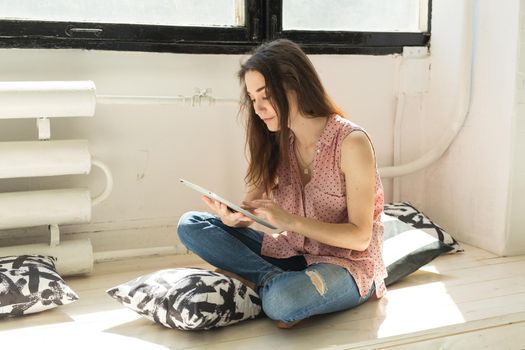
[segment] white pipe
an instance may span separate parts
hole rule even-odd
[[[401,55],[397,63],[396,68],[395,85],[398,93],[396,97],[396,107],[394,116],[393,131],[393,154],[392,165],[394,166],[399,165],[401,156],[400,147],[400,138],[402,122],[402,117],[405,105],[405,98],[404,87],[401,86],[401,80],[402,68],[405,61],[403,56]],[[392,198],[395,203],[399,200],[400,188],[400,179],[394,178],[392,182]]]
[[[398,166],[383,167],[379,169],[381,177],[386,178],[398,177],[410,174],[426,168],[442,157],[455,139],[466,120],[470,110],[472,85],[473,53],[473,39],[474,33],[473,28],[474,4],[474,0],[466,0],[465,7],[463,38],[463,50],[462,54],[463,60],[463,68],[460,83],[461,85],[459,95],[459,107],[456,120],[452,123],[450,129],[441,137],[436,146],[417,159],[408,163]]]
[[[396,113],[395,111],[394,123],[393,162],[394,167],[399,165],[401,161],[401,136],[403,116],[404,112],[406,99],[406,95],[404,92],[400,92],[397,98]],[[396,202],[400,200],[400,178],[393,178],[393,201]]]
[[[192,106],[204,104],[222,103],[239,105],[239,100],[226,98],[215,98],[209,95],[179,96],[142,96],[120,95],[96,95],[97,103],[102,104],[119,104],[142,105],[173,104],[184,103],[191,104]]]
[[[95,85],[92,81],[18,81],[14,82],[0,82],[0,119],[25,118],[54,117],[73,117],[80,116],[85,117],[94,115],[96,106]]]
[[[91,199],[88,189],[78,188],[68,189],[31,191],[0,193],[0,229],[7,229],[55,224],[72,224],[89,222],[91,218]]]
[[[52,256],[57,259],[55,264],[58,272],[61,276],[77,275],[91,273],[93,269],[94,257],[91,241],[88,239],[79,239],[75,240],[62,241],[59,246],[51,246],[47,244],[33,244],[13,246],[4,247],[0,247],[0,256],[29,255],[35,254],[39,255]]]
[[[112,174],[110,170],[103,162],[99,160],[93,159],[91,163],[95,166],[99,167],[104,173],[106,177],[106,186],[103,192],[98,196],[93,198],[92,201],[92,206],[95,206],[107,199],[112,191],[113,187],[113,179]]]
[[[88,144],[87,140],[59,140],[55,141],[33,141],[11,142],[0,142],[0,179],[7,178],[31,177],[81,174],[89,174],[91,166],[91,156],[88,149]]]
[[[113,178],[110,169],[100,160],[92,159],[88,149],[88,144],[87,140],[60,140],[56,141],[34,141],[12,142],[0,142],[0,179],[7,178],[12,178],[46,176],[82,174],[89,174],[92,165],[96,166],[102,169],[106,178],[106,186],[102,194],[94,198],[92,205],[97,205],[108,198],[113,188]]]

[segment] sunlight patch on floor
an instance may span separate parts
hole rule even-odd
[[[424,266],[419,268],[420,271],[424,271],[425,272],[439,274],[439,272],[436,266],[430,265],[426,265]]]
[[[140,315],[128,309],[117,309],[115,310],[111,310],[80,314],[72,316],[73,320],[82,324],[88,324],[95,327],[100,330],[105,329],[109,327],[113,327],[120,324],[130,322],[141,318]]]
[[[72,316],[73,322],[67,322],[59,324],[52,324],[36,326],[11,330],[8,332],[0,332],[0,336],[3,345],[9,345],[9,347],[17,347],[22,349],[41,348],[44,338],[51,346],[48,348],[61,349],[128,349],[166,349],[166,347],[154,344],[135,337],[130,337],[112,333],[110,329],[139,319],[141,316],[127,309],[114,310],[95,312]]]
[[[11,332],[7,336],[2,335],[2,343],[5,348],[36,349],[111,349],[124,349],[128,350],[135,349],[139,350],[150,349],[168,349],[166,347],[159,345],[133,337],[129,337],[116,334],[96,331],[82,327],[64,327],[45,330],[41,329],[39,330],[33,329],[29,332],[24,332],[24,335]]]
[[[455,302],[448,292],[444,283],[440,282],[435,282],[423,285],[413,286],[391,291],[387,295],[382,301],[385,313],[389,315],[382,323],[378,330],[378,337],[385,337],[408,333],[457,324],[464,323],[465,319]]]

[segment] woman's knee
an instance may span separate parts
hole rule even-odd
[[[286,322],[290,322],[303,319],[317,313],[324,309],[332,300],[337,304],[340,299],[337,295],[344,289],[338,288],[339,284],[333,284],[330,279],[339,276],[327,274],[325,270],[331,270],[327,267],[320,265],[301,271],[286,272],[271,279],[260,291],[263,309],[267,316],[271,319]]]
[[[177,233],[181,242],[185,244],[193,238],[195,234],[202,230],[202,224],[211,216],[210,214],[196,211],[191,211],[183,214],[180,218],[177,227]]]
[[[284,288],[276,287],[272,287],[261,294],[262,302],[262,308],[267,317],[273,320],[285,322],[291,322],[298,319],[298,312],[301,311],[297,309],[298,304],[293,292]]]

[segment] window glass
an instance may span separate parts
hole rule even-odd
[[[143,24],[177,26],[231,27],[237,27],[244,26],[244,0],[91,0],[87,1],[75,0],[0,0],[0,19],[78,22],[113,23]]]
[[[427,32],[427,21],[428,1],[414,0],[283,0],[283,15],[282,20],[283,30],[349,31],[362,32]]]

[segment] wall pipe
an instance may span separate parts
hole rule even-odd
[[[210,88],[201,89],[196,87],[194,95],[190,96],[185,96],[181,95],[177,96],[141,96],[119,95],[97,95],[96,98],[98,104],[123,104],[142,105],[173,104],[184,103],[189,104],[193,107],[202,105],[203,104],[212,105],[216,103],[222,103],[239,105],[239,100],[237,99],[214,97],[211,95],[212,91]]]
[[[101,161],[96,159],[92,159],[91,164],[99,168],[104,172],[106,179],[106,186],[103,192],[99,195],[93,198],[92,199],[92,206],[95,206],[107,199],[112,191],[113,187],[113,179],[112,174],[109,168]]]
[[[396,108],[394,120],[394,134],[393,136],[394,140],[393,145],[393,166],[395,167],[399,165],[401,161],[401,130],[406,101],[406,96],[405,92],[400,92],[397,98]],[[393,201],[396,202],[400,200],[400,179],[396,176],[393,180],[393,194],[392,192]],[[384,176],[381,172],[379,173]]]
[[[474,55],[473,56],[475,34],[473,27],[474,8],[475,8],[474,0],[466,0],[465,5],[464,20],[465,26],[462,34],[464,43],[462,52],[463,64],[461,84],[459,100],[459,107],[456,120],[451,125],[447,132],[441,137],[436,146],[417,159],[402,165],[389,166],[380,168],[379,172],[382,178],[394,178],[404,176],[421,170],[429,166],[441,158],[454,141],[465,122],[469,113],[472,99],[472,75]],[[403,98],[400,98],[397,103],[404,103]]]

